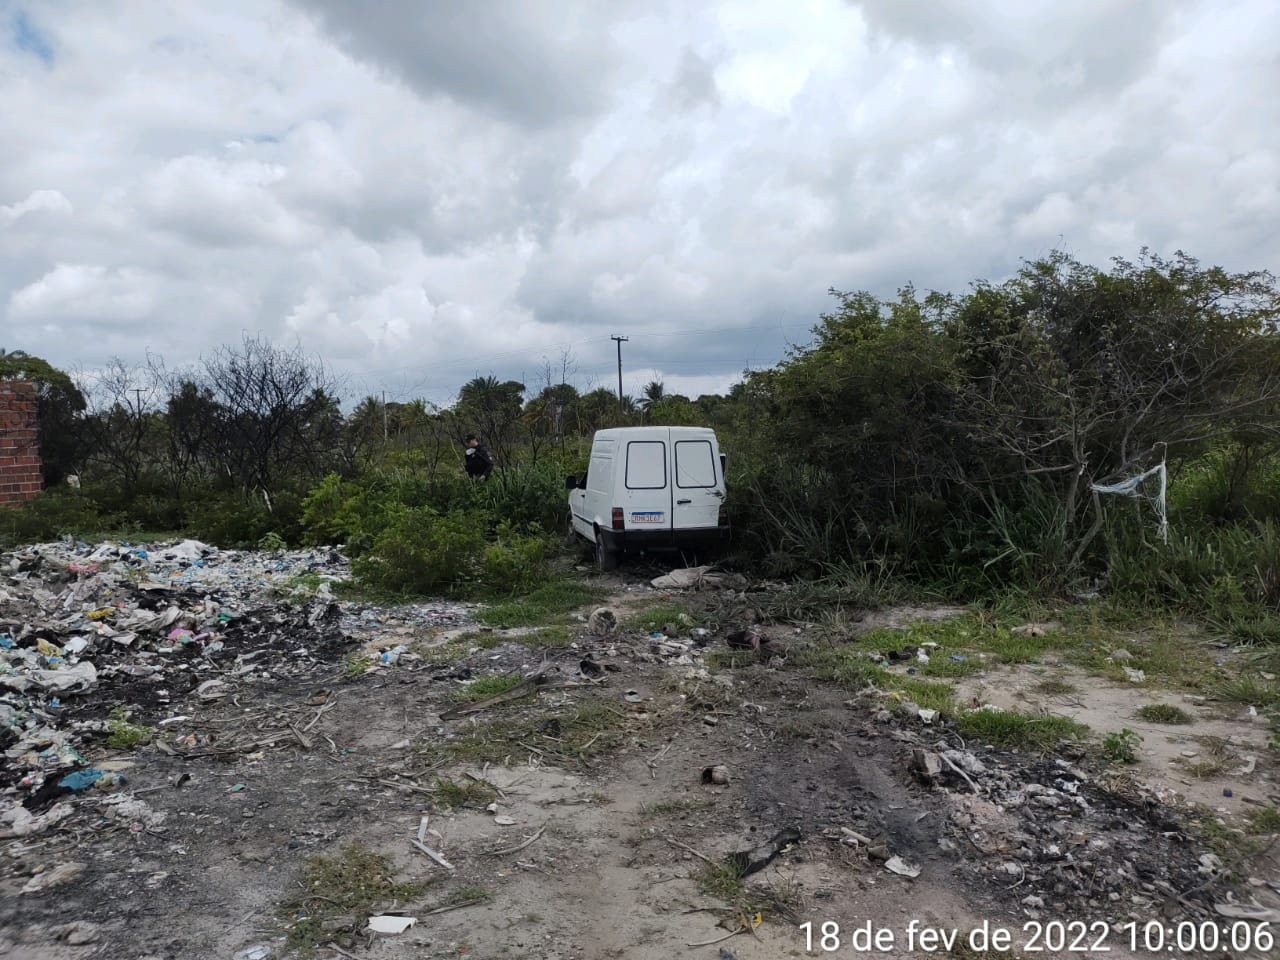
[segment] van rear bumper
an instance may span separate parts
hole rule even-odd
[[[623,553],[656,552],[678,550],[714,549],[727,545],[730,540],[731,528],[727,525],[718,527],[652,530],[615,530],[608,528],[599,528],[598,533],[607,549]]]

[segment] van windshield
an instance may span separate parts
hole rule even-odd
[[[666,443],[659,441],[634,441],[627,444],[626,485],[628,489],[661,489],[666,487]]]
[[[677,485],[683,488],[702,488],[716,486],[716,475],[711,444],[707,441],[678,441],[675,446],[675,457]]]

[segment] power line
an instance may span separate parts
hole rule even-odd
[[[532,346],[525,349],[478,357],[462,357],[439,360],[427,365],[411,365],[370,370],[370,375],[391,374],[401,372],[444,369],[453,366],[467,366],[487,363],[495,360],[527,356],[533,352],[607,341],[613,338],[606,336],[598,336]],[[637,340],[649,338],[721,334],[730,335],[753,330],[777,330],[781,328],[791,329],[801,327],[809,328],[814,325],[811,320],[786,324],[761,324],[727,328],[696,328],[679,330],[632,333],[631,337]]]
[[[381,384],[375,379],[390,374],[412,371],[426,374],[451,368],[481,367],[491,362],[518,357],[527,357],[533,352],[601,342],[617,338],[602,336],[596,336],[529,347],[522,350],[505,352],[481,357],[453,358],[426,364],[366,371],[362,383],[380,389]],[[649,339],[690,336],[721,335],[730,336],[750,331],[764,330],[779,331],[783,329],[812,328],[814,322],[805,320],[786,324],[756,324],[730,328],[691,328],[676,330],[634,333],[623,339],[641,341]],[[396,397],[411,398],[432,378],[428,375],[419,377],[412,384],[397,392]],[[650,365],[692,365],[709,362],[701,360],[649,361]]]

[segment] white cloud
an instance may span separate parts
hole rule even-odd
[[[1275,98],[1280,7],[1262,0],[1028,4],[1013,0],[822,0],[588,5],[572,11],[549,0],[501,0],[500,4],[384,2],[358,8],[325,0],[249,0],[160,8],[79,0],[53,13],[32,4],[27,19],[48,40],[49,61],[0,44],[0,123],[7,149],[0,171],[0,329],[17,330],[21,347],[69,368],[155,351],[177,366],[248,331],[302,344],[350,375],[353,390],[444,399],[476,372],[526,378],[571,343],[583,382],[614,383],[614,334],[632,336],[623,351],[628,391],[661,374],[670,389],[695,394],[780,357],[788,338],[803,337],[833,286],[889,294],[901,284],[959,289],[976,277],[997,279],[1058,244],[1097,264],[1147,245],[1167,254],[1178,248],[1236,270],[1275,266],[1280,258],[1280,99]]]
[[[9,299],[9,312],[14,318],[75,319],[134,322],[146,319],[157,303],[155,278],[136,268],[110,268],[99,265],[59,264],[35,282],[13,292]]]
[[[9,205],[0,205],[0,225],[12,224],[26,216],[43,212],[70,215],[74,212],[72,204],[59,190],[39,189],[34,191],[22,201]]]

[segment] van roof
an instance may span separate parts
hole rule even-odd
[[[594,438],[621,441],[665,438],[669,437],[674,440],[687,439],[711,439],[715,437],[713,428],[705,427],[673,426],[648,426],[640,427],[611,428],[597,431]]]

